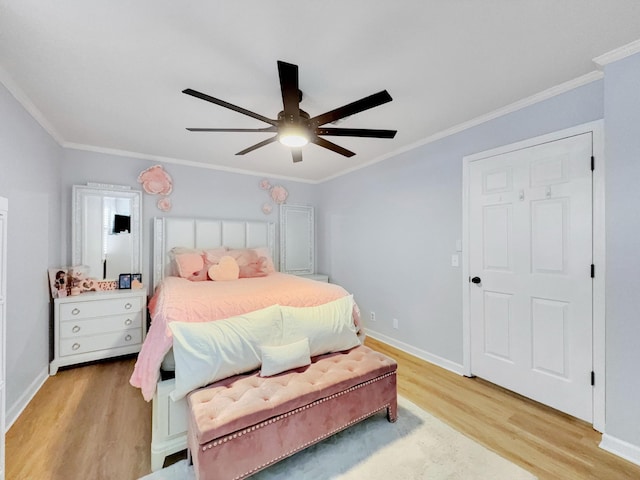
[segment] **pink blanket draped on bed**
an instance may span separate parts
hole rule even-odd
[[[234,281],[220,282],[205,281],[194,282],[178,277],[166,277],[149,303],[151,318],[151,325],[138,357],[130,382],[133,386],[141,388],[143,397],[148,401],[152,399],[159,376],[160,368],[163,358],[172,347],[172,339],[168,323],[172,321],[202,322],[223,319],[257,310],[276,304],[287,306],[300,307],[321,305],[345,296],[348,292],[340,286],[276,272],[264,277],[239,279]],[[354,321],[358,327],[360,323],[358,308],[354,305]]]

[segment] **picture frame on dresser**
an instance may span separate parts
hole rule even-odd
[[[118,285],[119,289],[131,289],[132,275],[128,273],[126,274],[120,274],[119,277]]]

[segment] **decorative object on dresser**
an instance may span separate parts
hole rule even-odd
[[[138,352],[146,333],[146,291],[140,290],[114,290],[116,291],[84,293],[77,296],[58,298],[54,299],[53,344],[53,356],[49,371],[50,375],[55,375],[59,367],[73,365],[89,361],[109,358]]]
[[[119,289],[131,289],[131,274],[127,273],[128,274],[120,274],[118,283]]]

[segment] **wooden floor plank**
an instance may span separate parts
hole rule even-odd
[[[139,390],[128,384],[135,360],[129,358],[96,363],[85,366],[60,370],[56,376],[49,378],[8,432],[6,438],[6,479],[11,480],[66,480],[71,479],[134,480],[150,472],[151,405],[143,400]],[[445,370],[368,337],[366,344],[398,360],[398,390],[400,394],[474,440],[538,476],[541,480],[640,479],[640,467],[615,456],[599,448],[600,434],[586,423],[522,397],[478,378],[470,379]],[[169,463],[185,456],[178,453]]]

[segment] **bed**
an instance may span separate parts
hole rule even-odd
[[[277,304],[295,308],[321,305],[348,296],[348,292],[340,286],[272,271],[266,276],[243,278],[230,282],[193,281],[175,276],[170,253],[180,249],[192,249],[200,251],[222,247],[233,250],[256,249],[270,256],[274,265],[278,264],[278,253],[275,247],[275,224],[270,222],[168,217],[153,218],[153,295],[149,303],[151,323],[130,381],[132,385],[140,388],[145,399],[152,402],[152,416],[151,466],[153,471],[161,469],[166,456],[187,448],[187,430],[188,422],[186,398],[171,398],[176,389],[176,380],[169,371],[173,368],[171,357],[173,340],[169,326],[174,322],[204,322],[224,319]],[[351,314],[361,341],[364,334],[360,328],[358,307],[354,302]],[[187,290],[195,290],[197,301],[185,300]],[[195,304],[205,308],[199,310],[191,308]],[[213,295],[218,299],[213,304],[209,299]],[[213,294],[211,289],[219,289]]]

